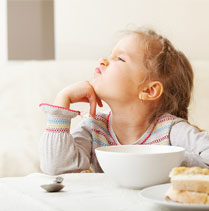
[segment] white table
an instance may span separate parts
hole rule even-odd
[[[54,193],[48,193],[39,186],[42,184],[47,184],[52,182],[56,177],[38,173],[34,173],[24,177],[16,177],[0,178],[0,211],[11,211],[15,210],[28,211],[26,210],[35,211],[59,211],[63,210],[76,211],[142,211],[161,211],[166,210],[144,199],[140,195],[140,190],[134,190],[122,188],[117,185],[104,174],[86,173],[80,173],[64,174],[60,176],[64,177],[63,185],[65,185],[64,189],[60,192]]]

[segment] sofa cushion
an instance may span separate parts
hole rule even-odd
[[[57,93],[66,86],[75,82],[83,80],[91,80],[92,78],[94,69],[98,64],[96,60],[75,60],[73,61],[39,61],[17,62],[9,62],[8,64],[0,66],[0,117],[1,121],[0,130],[0,177],[7,176],[22,176],[34,172],[39,172],[39,158],[38,145],[40,137],[46,126],[46,116],[39,108],[39,103],[52,103]],[[209,106],[208,88],[209,74],[209,61],[192,61],[195,74],[195,85],[193,98],[190,107],[190,112],[189,119],[192,123],[197,125],[201,128],[209,131],[209,114],[208,110]],[[88,112],[90,106],[86,103],[78,103],[71,106],[72,109]],[[82,119],[78,117],[72,120],[72,129]],[[103,108],[98,110],[105,110],[109,108],[106,104]]]

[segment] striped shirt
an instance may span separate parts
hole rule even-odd
[[[40,104],[41,109],[48,114],[48,121],[46,129],[42,136],[40,144],[40,148],[41,168],[45,173],[54,174],[72,172],[78,172],[89,169],[90,165],[91,165],[94,172],[103,172],[97,160],[95,153],[95,149],[102,146],[119,145],[120,144],[112,128],[112,116],[111,111],[108,113],[98,113],[94,118],[89,115],[85,115],[76,129],[71,132],[70,129],[71,119],[80,114],[81,112],[47,104]],[[187,123],[182,119],[167,113],[161,116],[152,123],[150,125],[146,132],[137,140],[132,144],[135,145],[147,144],[149,145],[153,144],[162,145],[172,145],[170,136],[172,127],[182,122]],[[174,145],[183,146],[180,142]],[[207,137],[209,146],[209,138],[207,135]],[[173,142],[177,141],[174,137]]]

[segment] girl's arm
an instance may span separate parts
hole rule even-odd
[[[70,127],[71,119],[79,114],[79,112],[68,109],[46,104],[41,104],[40,107],[48,116],[48,120],[47,127],[41,138],[40,145],[40,166],[42,171],[47,174],[53,175],[72,172],[79,172],[83,170],[88,170],[90,166],[91,150],[91,135],[89,131],[87,126],[83,120],[71,136],[70,131]]]
[[[180,146],[185,148],[185,159],[182,165],[189,166],[199,166],[204,168],[208,168],[209,166],[209,135],[207,131],[200,132],[197,128],[191,125],[185,121],[181,121],[173,125],[171,129],[170,135],[170,139],[171,145]]]
[[[88,81],[82,81],[67,87],[57,94],[53,105],[41,105],[42,110],[44,110],[48,115],[48,126],[41,139],[40,146],[40,156],[41,167],[42,171],[48,174],[58,174],[70,172],[79,172],[82,170],[88,170],[90,165],[91,149],[91,144],[92,142],[91,135],[88,129],[88,126],[84,124],[85,122],[83,120],[76,130],[70,135],[70,127],[71,119],[77,115],[78,115],[78,112],[69,110],[70,104],[78,102],[88,102],[90,105],[90,115],[95,116],[96,112],[96,108],[97,104],[102,107],[102,101],[97,97],[93,87]]]

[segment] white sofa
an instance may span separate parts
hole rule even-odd
[[[35,172],[39,172],[39,158],[38,145],[40,137],[46,125],[46,115],[40,111],[39,104],[43,102],[52,103],[57,92],[69,84],[82,80],[91,80],[94,69],[97,64],[97,60],[74,60],[72,61],[38,61],[16,62],[11,62],[0,65],[0,147],[0,177],[11,176],[23,176]],[[201,128],[209,131],[209,81],[209,61],[192,61],[195,74],[195,83],[194,94],[190,109],[190,122],[197,125]],[[84,111],[88,111],[89,105],[84,103],[73,104],[73,108]],[[72,123],[73,128],[80,120],[78,116]],[[107,109],[106,105],[103,109]]]

